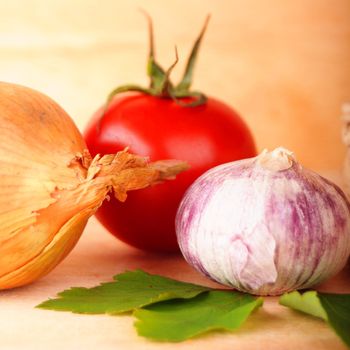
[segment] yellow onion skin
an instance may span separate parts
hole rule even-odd
[[[7,289],[27,284],[50,272],[71,250],[78,240],[91,214],[92,216],[112,189],[119,200],[125,200],[127,191],[141,188],[171,178],[188,167],[185,163],[177,161],[162,161],[151,163],[145,158],[132,155],[125,151],[113,155],[97,156],[92,160],[82,136],[72,120],[62,108],[48,97],[30,88],[8,83],[0,82],[0,289]]]
[[[257,157],[221,165],[210,170],[197,179],[187,191],[179,208],[176,219],[176,228],[179,245],[185,259],[201,273],[218,282],[248,293],[259,295],[279,295],[292,290],[310,288],[333,276],[343,268],[350,254],[350,205],[345,195],[339,187],[314,172],[304,168],[295,159],[292,153],[282,148],[269,152],[264,152]]]

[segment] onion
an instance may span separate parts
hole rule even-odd
[[[343,268],[350,254],[350,220],[349,211],[350,205],[343,192],[334,184],[315,173],[302,167],[288,150],[278,148],[271,152],[265,151],[256,157],[221,165],[210,170],[196,180],[186,193],[180,205],[176,219],[177,238],[184,257],[195,268],[215,281],[231,286],[241,291],[259,295],[278,295],[292,290],[308,288],[332,276]]]
[[[147,159],[124,151],[113,155],[97,156],[92,160],[82,136],[68,115],[53,101],[40,93],[26,87],[0,82],[0,289],[10,288],[26,284],[46,274],[60,262],[73,248],[80,236],[88,219],[97,209],[112,188],[117,199],[125,201],[127,191],[142,188],[172,177],[187,167],[185,163],[177,161],[161,161],[148,164]]]

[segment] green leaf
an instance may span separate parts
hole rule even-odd
[[[342,340],[350,347],[350,294],[334,294],[322,293],[314,291],[309,291],[302,294],[296,291],[293,292],[287,293],[280,297],[280,304],[323,319],[328,322],[328,323]]]
[[[302,294],[297,291],[293,291],[293,292],[282,295],[279,300],[280,304],[294,309],[323,319],[323,320],[327,320],[327,315],[323,308],[317,295],[317,291],[309,291]]]
[[[105,313],[110,314],[117,314],[133,310],[156,302],[173,299],[184,298],[192,298],[203,292],[210,290],[210,288],[189,283],[182,282],[156,275],[149,274],[141,270],[130,271],[114,276],[114,282],[103,283],[97,287],[91,288],[72,288],[59,293],[57,299],[50,299],[37,306],[38,308],[62,311],[70,311],[76,313],[101,314]]]
[[[166,341],[179,342],[211,330],[234,330],[240,327],[241,325],[255,309],[262,305],[262,299],[249,295],[231,291],[215,291],[213,290],[188,300],[174,300],[160,303],[149,306],[143,309],[139,309],[134,312],[134,315],[138,320],[134,323],[139,335],[158,341]]]
[[[318,293],[318,296],[323,307],[328,317],[328,322],[341,339],[350,347],[350,294],[334,294]]]

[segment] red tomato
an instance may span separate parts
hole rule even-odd
[[[140,93],[117,95],[109,107],[99,126],[102,110],[98,111],[85,132],[85,139],[92,155],[114,153],[128,147],[131,152],[150,157],[151,161],[166,159],[177,159],[186,161],[191,165],[189,170],[177,176],[176,180],[167,182],[150,188],[130,192],[125,203],[120,203],[114,198],[104,202],[96,215],[102,224],[114,235],[123,241],[135,247],[151,251],[170,252],[178,250],[174,224],[177,208],[185,191],[194,180],[205,171],[219,164],[257,155],[252,135],[243,120],[227,105],[210,97],[205,104],[195,107],[184,107],[177,104],[171,99],[160,98]]]

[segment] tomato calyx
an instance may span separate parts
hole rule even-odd
[[[201,91],[191,91],[190,89],[193,78],[193,73],[199,48],[210,18],[209,14],[206,19],[203,27],[193,46],[186,65],[185,71],[181,80],[176,86],[171,82],[170,77],[171,72],[178,62],[178,55],[176,46],[175,48],[175,59],[171,66],[165,71],[157,62],[155,58],[153,26],[152,20],[148,14],[144,12],[145,15],[148,21],[149,35],[149,47],[150,45],[147,67],[147,74],[150,79],[149,87],[144,87],[134,84],[129,84],[121,86],[113,90],[108,96],[106,104],[106,109],[117,94],[132,91],[139,92],[161,98],[169,98],[173,100],[178,104],[184,107],[194,107],[205,104],[208,98]],[[190,98],[190,100],[185,102],[183,98]]]

